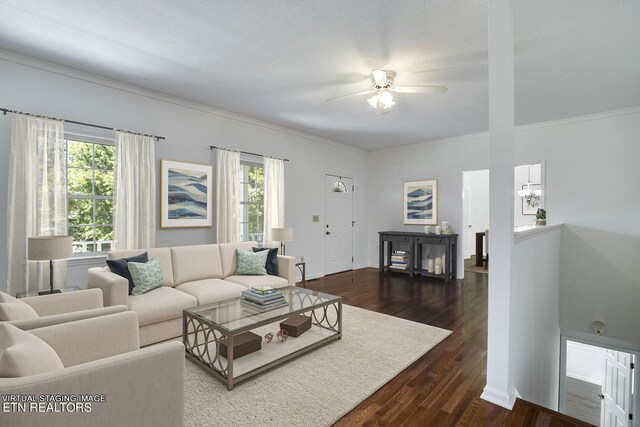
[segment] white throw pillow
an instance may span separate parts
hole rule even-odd
[[[3,292],[0,292],[0,321],[26,320],[35,319],[39,317],[33,308],[27,304]]]
[[[5,323],[0,323],[0,377],[4,378],[8,378],[28,376],[63,369],[64,366],[60,358],[54,350],[45,342],[39,338],[12,325]]]

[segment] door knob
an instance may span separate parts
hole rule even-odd
[[[605,396],[602,394],[598,394],[598,397],[603,400],[604,400]]]
[[[326,231],[326,235],[330,235],[330,232],[328,231]]]

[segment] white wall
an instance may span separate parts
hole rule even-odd
[[[640,277],[635,270],[640,247],[640,166],[640,107],[516,128],[515,164],[529,164],[545,160],[545,204],[548,224],[564,223],[560,254],[560,315],[558,324],[563,329],[591,334],[591,322],[599,318],[607,324],[607,336],[640,345],[640,308]],[[376,190],[369,204],[369,210],[376,213],[370,220],[370,265],[377,265],[377,240],[372,239],[379,230],[420,230],[416,227],[402,225],[402,184],[404,180],[435,178],[439,180],[440,219],[449,220],[455,232],[460,232],[462,223],[462,171],[488,168],[487,135],[477,135],[445,141],[371,153],[371,162],[371,188]],[[530,291],[513,281],[511,289],[513,301],[519,301]],[[547,322],[548,310],[539,310],[528,315],[531,321]],[[547,256],[543,253],[532,252],[532,259]],[[540,357],[547,361],[549,355],[541,352]],[[532,395],[539,395],[534,383]],[[502,347],[488,351],[506,351]],[[460,262],[458,276],[463,274]]]
[[[585,381],[601,385],[604,385],[605,370],[606,352],[605,348],[593,346],[573,341],[567,341],[566,368],[566,375]]]
[[[295,229],[295,240],[287,244],[287,254],[305,257],[307,264],[307,277],[322,276],[324,267],[324,231],[322,227],[324,212],[324,173],[337,173],[354,178],[356,189],[354,196],[354,215],[356,222],[354,237],[355,266],[365,266],[367,258],[367,223],[368,156],[366,152],[283,128],[237,116],[184,100],[111,81],[98,77],[0,51],[0,89],[2,107],[165,136],[166,140],[156,144],[156,158],[211,164],[213,157],[209,144],[289,158],[290,162],[285,165],[286,225]],[[11,115],[0,116],[0,200],[4,200],[0,214],[0,290],[6,289],[6,209]],[[157,229],[157,246],[197,244],[215,242],[215,231],[214,227],[201,229]],[[89,265],[84,263],[69,270],[70,284],[84,286],[84,275]],[[313,214],[321,215],[321,223],[312,223]]]
[[[552,228],[549,232],[522,240],[516,239],[513,246],[511,270],[512,288],[510,303],[510,344],[511,376],[515,389],[524,399],[552,409],[557,410],[559,378],[560,342],[559,312],[560,308],[560,272],[561,228]]]
[[[369,237],[370,246],[369,251],[370,264],[376,267],[378,258],[377,233],[384,230],[405,231],[423,231],[423,226],[403,225],[403,182],[438,178],[438,221],[448,221],[454,232],[460,234],[462,227],[462,171],[471,170],[488,169],[487,139],[485,135],[451,139],[443,143],[374,152],[371,156],[370,170],[376,172],[370,174],[372,196],[369,202],[369,210],[373,213],[370,218]],[[458,259],[462,260],[461,234],[458,238]],[[464,266],[459,261],[457,276],[462,277]]]
[[[607,326],[605,337],[620,339],[640,344],[640,278],[635,267],[640,253],[640,192],[638,188],[640,181],[640,107],[576,120],[536,127],[528,127],[518,134],[517,152],[521,161],[546,159],[545,171],[547,223],[564,223],[561,263],[561,303],[560,322],[563,329],[588,333],[593,336],[591,324],[594,320],[603,320]]]

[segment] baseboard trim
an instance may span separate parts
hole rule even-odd
[[[308,281],[325,277],[326,275],[323,273],[311,273],[306,275],[306,280]],[[364,264],[363,265],[353,266],[352,271],[370,267],[370,265]],[[296,277],[296,281],[299,282],[301,279],[299,273]]]
[[[515,393],[510,395],[500,392],[486,385],[481,395],[481,399],[505,408],[511,410],[515,403],[516,397]]]

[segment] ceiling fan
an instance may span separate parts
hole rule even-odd
[[[371,89],[364,91],[328,99],[325,101],[332,101],[344,98],[363,95],[375,94],[366,100],[374,108],[383,113],[388,113],[390,109],[395,103],[392,92],[401,93],[441,94],[447,91],[447,88],[443,86],[394,86],[394,82],[396,75],[395,71],[377,69],[373,69],[370,74],[371,84]]]

